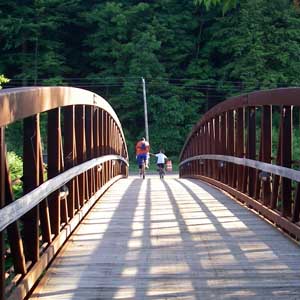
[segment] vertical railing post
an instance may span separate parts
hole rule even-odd
[[[4,127],[0,127],[0,209],[4,207],[5,203],[5,138],[4,140],[5,133],[5,129]],[[0,232],[0,300],[4,300],[5,292],[5,252],[4,235],[4,231]]]
[[[52,110],[48,112],[48,142],[48,177],[49,179],[53,178],[58,175],[61,171],[61,133],[60,114],[61,116],[60,108]],[[51,223],[51,229],[52,233],[56,236],[60,233],[61,216],[60,201],[59,191],[56,191],[49,196],[49,208]]]
[[[271,203],[270,205],[271,209],[277,209],[278,203],[278,199],[280,180],[280,176],[278,175],[274,175],[272,181],[272,186]],[[276,165],[281,165],[281,155],[282,131],[282,126],[280,125],[278,137],[277,151],[276,160]]]
[[[196,155],[199,155],[200,153],[200,133],[198,128],[196,135]],[[197,161],[196,168],[196,174],[199,175],[200,173],[200,161]]]
[[[218,114],[215,118],[215,154],[221,154],[221,150],[220,135],[220,117]],[[218,165],[218,161],[215,161],[215,178],[216,180],[220,180],[220,170]]]
[[[93,119],[94,120],[93,125],[94,126],[93,131],[93,136],[94,146],[93,157],[96,158],[100,156],[100,127],[99,112],[100,114],[99,108],[96,108],[95,106],[93,113],[94,114]],[[100,187],[100,172],[98,172],[98,168],[96,167],[94,168],[95,180],[95,185],[97,191]]]
[[[236,120],[236,128],[235,132],[236,132],[235,142],[235,146],[236,156],[239,157],[244,157],[245,152],[244,147],[244,110],[243,108],[239,108],[236,112],[237,119]],[[244,172],[243,171],[244,167],[242,166],[237,166],[237,187],[239,191],[242,191],[243,187],[243,176]]]
[[[281,160],[282,166],[287,168],[291,168],[292,156],[292,110],[291,106],[283,106],[281,114],[282,118],[281,122],[282,130],[281,153]],[[290,179],[283,177],[282,178],[281,200],[282,202],[282,216],[291,216],[291,208],[292,204],[291,197],[291,189],[292,187]]]
[[[227,154],[225,155],[233,156],[234,154],[234,114],[232,110],[231,110],[227,112]],[[227,170],[228,184],[232,186],[234,185],[233,183],[234,177],[233,172],[234,168],[232,163],[228,163],[227,166],[228,164]]]
[[[51,232],[51,227],[49,210],[48,199],[46,198],[41,202],[39,206],[40,216],[40,224],[42,236],[43,243],[50,243],[52,239]],[[39,173],[39,185],[41,185],[44,181],[44,171],[45,171],[43,159],[42,146],[40,142],[39,150],[40,150],[38,155],[39,167],[40,172]]]
[[[255,160],[256,158],[256,108],[254,107],[249,107],[248,110],[248,134],[247,139],[248,137],[247,147],[248,149],[247,154],[247,158]],[[256,174],[255,170],[252,168],[248,168],[248,193],[250,197],[253,197],[255,192],[255,186],[256,178],[255,174]]]
[[[93,141],[93,111],[92,113],[93,107],[91,106],[86,106],[86,112],[85,110],[86,118],[86,159],[89,160],[93,158],[93,146],[94,148]],[[89,190],[89,198],[93,195],[95,191],[94,180],[93,169],[87,171],[88,182]]]
[[[211,118],[209,125],[210,129],[209,128],[210,136],[210,142],[209,140],[210,145],[209,154],[215,154],[215,132],[214,128],[215,128],[214,118]],[[210,177],[215,178],[215,162],[214,160],[210,160],[210,169],[211,167],[210,173]]]
[[[75,107],[75,123],[76,139],[76,143],[77,163],[79,164],[83,163],[86,159],[86,152],[85,131],[85,107],[81,105],[82,106],[79,105]],[[81,173],[78,178],[79,186],[80,207],[84,204],[87,199],[86,194],[86,173]]]
[[[64,134],[63,132],[64,138],[64,153],[65,171],[75,166],[76,162],[76,155],[75,150],[76,146],[75,133],[75,108],[76,107],[72,106],[65,107],[63,112],[64,116]],[[75,211],[75,203],[77,196],[75,191],[76,185],[76,179],[71,179],[67,184],[69,192],[68,199],[68,217],[73,218]]]
[[[38,158],[39,153],[40,139],[40,131],[39,114],[31,117],[24,119],[24,128],[23,173],[23,191],[25,195],[34,189],[39,186],[40,172],[40,166]],[[26,214],[22,217],[23,225],[24,246],[25,254],[26,258],[33,263],[37,262],[39,255],[39,204]]]
[[[7,234],[10,246],[11,253],[13,261],[14,266],[14,270],[16,274],[20,274],[24,275],[26,272],[26,265],[23,246],[23,242],[21,236],[17,222],[14,222],[7,227]],[[6,160],[5,175],[5,205],[8,205],[14,201],[12,187],[7,162]]]
[[[261,126],[262,134],[261,132],[262,138],[262,161],[266,163],[271,163],[272,158],[272,107],[270,106],[263,106],[262,111],[262,128]],[[270,205],[271,197],[270,177],[266,177],[262,182],[262,200],[264,205]]]
[[[221,140],[220,138],[221,146],[221,154],[223,155],[227,155],[227,143],[226,139],[227,133],[226,119],[226,115],[224,112],[221,116]],[[225,164],[221,162],[219,163],[219,167],[221,175],[221,180],[225,183],[227,183],[226,168]]]

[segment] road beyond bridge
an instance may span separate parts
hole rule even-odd
[[[131,175],[128,179],[121,179],[108,190],[92,209],[68,241],[32,295],[30,299],[56,300],[63,299],[197,299],[300,299],[300,255],[299,246],[270,224],[263,220],[256,214],[224,193],[198,180],[179,179],[175,176],[167,176],[165,180],[161,180],[156,176],[148,176],[145,181]]]

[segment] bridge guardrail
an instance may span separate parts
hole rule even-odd
[[[265,91],[260,91],[231,98],[217,105],[205,114],[193,128],[186,141],[180,155],[180,176],[202,179],[230,193],[235,197],[260,213],[295,238],[300,240],[300,228],[299,224],[300,212],[300,172],[298,171],[300,159],[300,153],[298,145],[300,141],[299,132],[300,102],[300,88],[284,88]]]
[[[51,260],[91,206],[111,184],[120,178],[128,176],[128,156],[126,143],[120,122],[110,105],[101,97],[91,92],[77,88],[63,87],[28,87],[30,88],[6,89],[0,91],[0,260],[1,264],[0,275],[0,299],[21,299],[25,298]],[[23,175],[20,179],[23,183],[23,196],[15,201],[6,158],[5,133],[6,128],[17,121],[22,121],[23,149]],[[47,148],[46,154],[42,145],[45,141],[45,137],[41,135],[40,116],[44,114],[46,122]],[[47,156],[47,167],[43,158]]]

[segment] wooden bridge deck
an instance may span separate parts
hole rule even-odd
[[[174,176],[168,177],[163,181],[153,176],[143,181],[135,176],[120,181],[112,187],[94,207],[67,243],[32,295],[30,299],[79,299],[188,299],[300,299],[300,248],[271,225],[267,223],[256,215],[221,192],[203,183],[193,180],[181,180]]]

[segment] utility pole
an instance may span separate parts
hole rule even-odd
[[[142,77],[143,91],[144,107],[144,113],[145,125],[145,129],[146,139],[149,143],[149,139],[148,122],[147,105],[146,92],[145,80],[142,76],[141,79]]]

